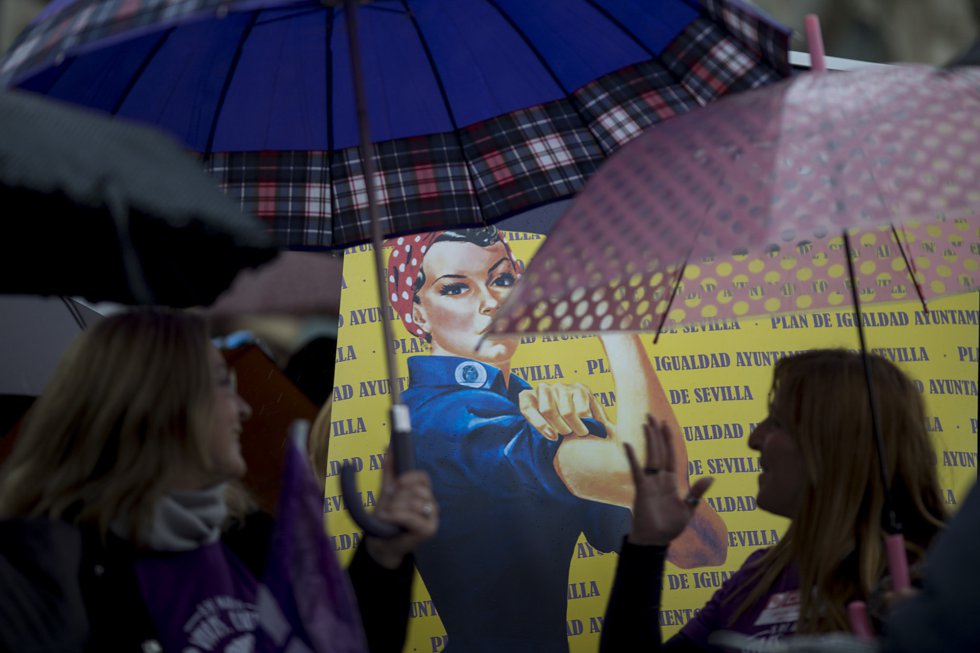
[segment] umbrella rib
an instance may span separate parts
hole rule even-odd
[[[52,79],[43,93],[45,95],[50,95],[54,87],[63,76],[70,69],[77,59],[77,57],[73,57],[65,60],[62,66],[60,66],[56,76]],[[17,87],[12,79],[8,79],[7,88],[3,90],[11,90]],[[8,55],[3,55],[5,60]],[[22,77],[19,73],[16,77]],[[37,92],[42,92],[38,90]]]
[[[920,284],[916,274],[916,269],[913,261],[906,251],[902,241],[899,237],[896,226],[892,222],[890,225],[893,236],[901,253],[907,269],[910,273],[910,278],[913,286],[916,290],[925,313],[928,313],[928,307]]]
[[[291,13],[283,12],[279,15],[274,16],[261,21],[257,21],[256,24],[264,27],[275,23],[287,20],[292,20],[322,11],[322,7],[313,7],[315,8],[297,9]]]
[[[335,15],[336,9],[326,13],[325,40],[325,89],[326,109],[327,113],[326,117],[327,151],[332,154],[334,147],[334,134],[332,116],[332,105],[334,92],[332,68],[334,64],[334,59],[332,51],[332,41],[335,22]]]
[[[501,8],[496,0],[487,0],[489,5],[493,7],[512,28],[515,32],[528,47],[534,55],[540,64],[566,96],[570,96],[570,92],[562,82],[553,69],[548,63],[542,54],[520,26],[515,22],[511,16]]]
[[[583,112],[582,102],[575,98],[560,80],[557,75],[531,40],[515,21],[501,8],[496,0],[487,0],[488,4],[496,9],[504,19],[528,47],[545,70],[562,91],[569,104],[582,121],[599,150],[608,154],[607,148],[603,146],[602,141],[596,134],[592,126],[593,118]]]
[[[327,146],[325,156],[326,160],[327,188],[329,189],[330,215],[331,222],[338,213],[336,195],[333,190],[334,132],[332,114],[334,90],[332,69],[334,64],[334,59],[332,49],[332,42],[336,12],[340,10],[336,8],[326,13],[325,40],[325,72],[326,124]],[[328,235],[332,236],[334,230],[332,223],[329,230],[321,230],[318,236],[320,240],[320,246],[329,247],[332,243],[324,243]]]
[[[675,299],[684,275],[690,253],[685,258],[679,270],[676,280],[672,285],[671,295],[661,317],[660,323],[655,334],[653,344],[657,344],[668,316],[671,307]]]
[[[154,58],[160,51],[176,28],[172,27],[163,32],[160,37],[131,76],[125,87],[110,111],[111,115],[117,115],[128,98],[138,81]]]
[[[618,29],[632,40],[639,47],[653,59],[659,56],[656,52],[652,51],[636,34],[606,9],[600,5],[594,0],[586,0],[586,3],[607,19],[611,24],[615,25]]]
[[[202,154],[206,157],[212,154],[215,135],[224,104],[242,54],[242,47],[249,36],[258,19],[259,9],[252,12],[250,20],[243,30],[223,82],[214,111],[211,126],[208,133],[207,143]]]
[[[78,326],[80,330],[84,331],[87,325],[82,317],[80,312],[74,302],[68,297],[63,295],[58,297],[60,297],[61,301],[65,304],[66,308]]]
[[[446,91],[444,81],[437,67],[428,43],[414,14],[409,7],[406,0],[402,0],[405,11],[416,33],[428,61],[446,111],[452,126],[452,134],[466,166],[466,172],[471,185],[474,189],[478,187],[474,181],[469,160],[466,154],[466,150],[459,134],[459,127]],[[486,214],[479,193],[474,193],[473,197],[476,202],[481,220],[485,225],[486,220],[481,218]]]
[[[402,0],[402,4],[409,19],[417,35],[433,74],[444,106],[453,128],[454,133],[459,127],[448,98],[443,79],[438,70],[428,43],[414,14],[409,7],[406,0]]]

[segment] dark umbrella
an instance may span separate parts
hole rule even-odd
[[[193,159],[167,137],[153,130],[20,92],[4,92],[0,94],[0,201],[5,207],[4,234],[0,248],[0,294],[77,295],[93,301],[164,304],[181,307],[211,303],[228,286],[240,269],[261,264],[276,256],[276,247],[258,220],[244,214],[215,187]]]

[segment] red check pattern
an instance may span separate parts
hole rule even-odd
[[[733,4],[711,1],[708,10],[720,7],[735,36],[707,19],[697,20],[671,43],[661,58],[620,69],[580,88],[569,98],[524,109],[448,133],[376,143],[378,193],[383,231],[388,235],[488,224],[524,209],[573,195],[608,155],[650,126],[728,93],[758,86],[788,74],[785,37]],[[205,167],[218,176],[220,185],[250,211],[266,220],[280,243],[291,248],[340,248],[370,240],[366,194],[359,148],[328,152],[215,153],[205,160]],[[757,34],[760,38],[783,39],[782,47],[758,43],[750,50],[741,41]]]

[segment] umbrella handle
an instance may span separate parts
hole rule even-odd
[[[353,520],[367,535],[383,539],[390,539],[404,532],[402,528],[394,524],[379,519],[368,513],[361,501],[360,494],[357,489],[356,472],[350,463],[345,462],[340,472],[341,491],[344,503]]]
[[[868,615],[866,603],[862,601],[853,601],[847,605],[848,616],[851,626],[851,628],[857,638],[862,641],[869,642],[874,641],[875,637],[873,628]]]
[[[367,535],[384,539],[389,539],[403,533],[404,529],[394,524],[382,520],[368,513],[362,502],[357,488],[356,471],[349,463],[345,462],[340,472],[341,491],[344,503],[353,520]],[[392,427],[389,452],[389,464],[394,457],[396,476],[415,468],[414,450],[411,440],[411,426],[408,408],[403,404],[394,404],[390,412]]]
[[[907,557],[905,551],[905,544],[903,535],[901,533],[886,535],[885,541],[886,551],[890,574],[892,579],[892,589],[897,592],[910,588],[911,584]]]

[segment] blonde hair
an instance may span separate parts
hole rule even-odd
[[[770,398],[770,414],[798,441],[806,473],[803,503],[782,540],[759,560],[747,592],[733,619],[754,605],[792,563],[799,569],[801,604],[797,633],[826,632],[849,629],[845,605],[854,600],[866,600],[886,571],[883,519],[885,496],[874,439],[866,379],[861,354],[844,350],[814,350],[783,359],[776,364]],[[907,548],[913,560],[921,556],[935,534],[941,529],[945,515],[936,469],[936,457],[926,430],[923,404],[915,385],[893,364],[878,355],[869,355],[892,503],[903,529]]]
[[[127,515],[133,542],[148,530],[158,500],[186,465],[210,466],[207,445],[212,409],[212,374],[208,361],[208,333],[205,321],[197,315],[163,309],[141,309],[108,316],[85,331],[68,350],[47,389],[31,409],[9,460],[0,471],[0,515],[44,517],[96,525],[103,538],[116,515]]]
[[[330,436],[333,395],[331,394],[320,409],[311,427],[308,448],[308,455],[310,462],[317,477],[322,480],[326,476],[329,457],[329,440]]]
[[[238,479],[227,481],[225,488],[224,499],[227,511],[226,518],[222,526],[224,530],[234,527],[244,525],[248,516],[261,508],[254,495],[242,481]]]

